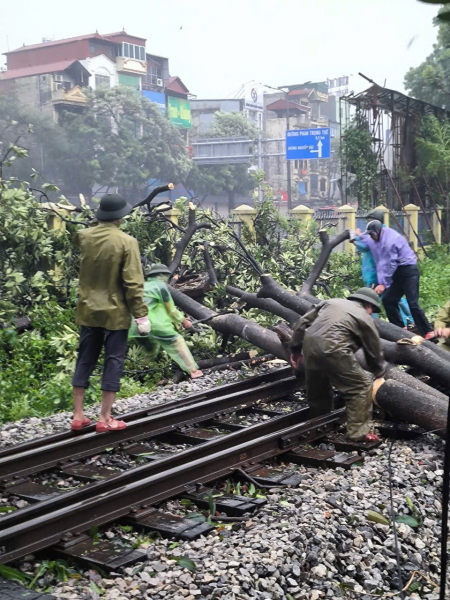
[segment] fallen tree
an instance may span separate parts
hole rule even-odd
[[[231,285],[225,287],[227,294],[239,300],[232,305],[238,308],[255,308],[277,316],[286,323],[268,329],[238,314],[230,314],[214,317],[214,311],[173,289],[174,300],[183,311],[197,319],[212,317],[208,322],[211,327],[225,336],[238,336],[268,353],[284,360],[288,359],[289,353],[288,346],[293,324],[313,306],[321,301],[313,295],[313,291],[333,249],[349,237],[349,232],[344,232],[331,241],[325,229],[318,233],[323,247],[307,278],[298,293],[286,289],[269,274],[263,272],[263,268],[239,240],[239,248],[260,279],[261,287],[257,293],[247,291]],[[387,362],[386,383],[378,389],[377,398],[379,405],[394,418],[410,421],[427,429],[441,429],[445,428],[448,397],[428,384],[397,368],[394,364],[412,367],[417,372],[427,376],[446,390],[450,388],[450,354],[429,342],[421,340],[421,345],[415,345],[414,334],[379,319],[379,329],[383,349]],[[207,272],[216,274],[209,252],[204,255]],[[365,367],[363,351],[357,353],[358,360]]]

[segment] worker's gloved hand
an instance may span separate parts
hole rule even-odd
[[[141,336],[145,336],[149,334],[151,330],[151,324],[148,317],[146,316],[147,317],[143,317],[135,319],[135,321],[138,331]]]
[[[354,230],[349,230],[349,238],[350,242],[353,242],[355,240],[356,236],[356,231]]]
[[[301,353],[297,354],[291,354],[290,357],[290,362],[292,366],[295,370],[299,370],[300,365],[303,361],[303,355],[304,354]]]

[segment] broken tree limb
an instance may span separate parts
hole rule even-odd
[[[445,436],[447,419],[448,403],[433,395],[426,395],[421,392],[416,393],[412,392],[411,387],[405,385],[397,381],[391,380],[387,380],[378,390],[376,394],[376,401],[390,416],[396,420],[413,423],[430,431],[436,432],[438,435]]]
[[[252,344],[281,359],[288,360],[289,357],[275,332],[268,330],[254,322],[235,314],[230,314],[214,317],[214,311],[209,309],[175,289],[172,286],[170,290],[175,303],[179,308],[196,319],[202,319],[208,317],[213,317],[207,322],[212,328],[222,333],[236,335]]]
[[[260,278],[262,285],[261,289],[257,293],[258,298],[268,299],[270,298],[300,315],[304,314],[311,309],[312,305],[309,301],[301,297],[281,286],[278,282],[274,280],[270,274],[262,274]]]
[[[420,380],[399,369],[393,365],[389,364],[385,375],[385,379],[391,379],[408,386],[421,393],[434,396],[444,402],[448,403],[449,399],[446,395]]]
[[[445,388],[450,388],[450,363],[443,360],[423,345],[420,346],[395,343],[382,340],[382,346],[385,358],[390,363],[406,365],[413,367],[419,372],[428,375]]]
[[[252,368],[256,367],[269,361],[274,360],[274,356],[270,354],[266,354],[250,359],[237,361],[215,366],[210,368],[210,372],[225,370],[238,370],[245,366]]]
[[[206,268],[208,274],[210,286],[214,286],[218,284],[217,276],[213,265],[208,246],[208,242],[203,242],[201,245],[202,250]]]
[[[262,287],[257,294],[257,298],[270,298],[299,314],[299,316],[303,315],[314,305],[304,298],[297,295],[284,288],[269,275],[262,275],[260,278],[262,283]],[[393,342],[397,342],[402,339],[412,339],[416,335],[410,332],[378,318],[377,324],[379,328],[380,337],[384,340]],[[450,367],[450,354],[436,345],[428,341],[424,341],[421,346],[427,349],[444,363],[447,362]],[[410,366],[408,362],[398,362],[399,355],[397,353],[395,361],[388,360],[397,364],[406,364]],[[316,303],[321,302],[317,298]],[[447,383],[449,386],[450,378]]]
[[[175,252],[174,257],[169,267],[169,269],[173,275],[181,263],[182,257],[185,250],[194,234],[200,229],[204,228],[211,229],[211,224],[204,222],[196,222],[196,207],[191,203],[189,203],[188,226],[184,234],[175,244]]]
[[[258,352],[255,350],[250,350],[252,351],[241,352],[213,358],[211,359],[205,359],[197,361],[197,363],[200,369],[208,369],[220,365],[232,363],[252,359],[258,356]]]
[[[299,317],[298,313],[284,306],[272,299],[259,298],[256,293],[249,293],[235,287],[227,285],[225,290],[231,295],[237,297],[250,308],[256,308],[276,315],[287,321],[292,326],[297,321]]]
[[[391,379],[408,386],[417,392],[420,392],[427,395],[432,395],[445,402],[449,400],[447,396],[419,379],[414,377],[390,363],[386,363],[386,371],[384,377],[386,380]],[[355,353],[356,358],[364,370],[369,371],[369,369],[365,358],[364,351],[361,349]]]
[[[313,295],[312,289],[329,259],[331,253],[334,248],[344,241],[350,238],[350,233],[348,229],[334,237],[331,241],[327,229],[321,229],[318,234],[322,245],[321,251],[308,277],[303,284],[299,294],[302,296]]]

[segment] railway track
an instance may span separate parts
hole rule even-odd
[[[98,564],[107,569],[116,569],[142,559],[142,554],[133,550],[120,557],[110,549],[92,547],[92,538],[85,535],[89,528],[124,519],[138,528],[190,536],[204,533],[210,526],[181,522],[163,515],[154,506],[174,496],[186,495],[200,506],[207,504],[208,489],[203,486],[234,474],[264,485],[296,484],[294,475],[267,468],[266,462],[282,456],[284,461],[292,463],[349,467],[361,458],[353,451],[370,449],[374,444],[351,444],[333,434],[343,418],[343,409],[316,419],[308,419],[308,407],[298,396],[297,383],[289,368],[172,402],[126,415],[128,429],[116,434],[97,434],[92,431],[76,435],[69,432],[29,442],[0,452],[0,476],[2,496],[24,500],[29,505],[0,518],[0,562],[7,563],[30,553],[52,546],[65,556],[81,556],[91,564]],[[241,514],[256,509],[261,501],[221,493],[221,508],[234,514]],[[54,487],[55,477],[72,478],[74,490],[62,491]],[[321,450],[310,445],[320,441],[333,442],[335,450]]]

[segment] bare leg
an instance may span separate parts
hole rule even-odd
[[[111,417],[111,409],[113,404],[116,397],[116,392],[106,391],[102,391],[102,401],[100,413],[99,417],[99,421],[108,423]]]
[[[74,412],[74,420],[83,421],[84,417],[83,407],[83,403],[85,394],[85,388],[73,386],[73,390]]]

